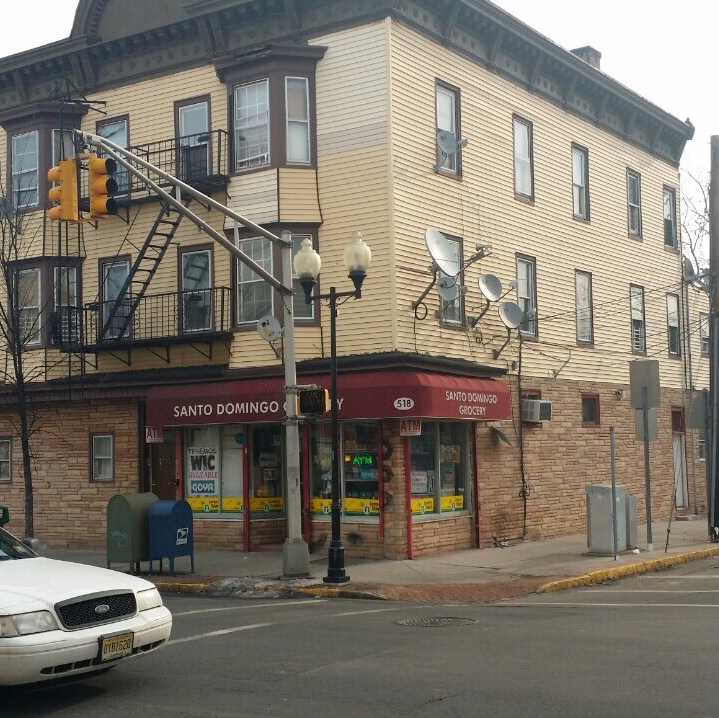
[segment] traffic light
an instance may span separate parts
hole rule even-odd
[[[313,389],[300,389],[298,399],[298,414],[303,415],[310,415],[321,416],[329,410],[329,394],[328,390],[321,388]]]
[[[91,219],[101,219],[111,215],[116,215],[118,211],[117,203],[113,196],[118,190],[118,185],[113,176],[117,170],[117,162],[111,158],[99,158],[93,154],[89,156],[89,208]]]
[[[48,195],[49,200],[56,204],[49,210],[48,217],[54,221],[62,221],[79,222],[78,192],[77,171],[76,160],[61,160],[58,166],[51,168],[48,172],[48,181],[57,184],[49,189]]]

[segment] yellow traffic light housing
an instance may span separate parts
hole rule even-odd
[[[118,211],[117,203],[113,196],[118,190],[118,185],[113,176],[117,170],[117,162],[111,158],[100,158],[90,154],[88,167],[89,171],[89,211],[92,219],[101,219],[111,215],[116,215]]]
[[[66,221],[78,223],[79,220],[77,169],[76,160],[62,160],[59,165],[50,169],[47,176],[49,182],[56,183],[48,192],[49,200],[56,204],[49,210],[48,217],[54,221]]]

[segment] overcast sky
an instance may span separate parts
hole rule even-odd
[[[719,133],[719,80],[710,77],[710,68],[719,69],[719,64],[710,55],[719,27],[719,4],[712,0],[685,0],[679,5],[670,4],[667,0],[641,0],[633,3],[626,0],[606,0],[602,2],[580,3],[575,0],[494,0],[497,4],[566,49],[590,44],[602,52],[602,70],[682,120],[690,118],[697,130],[684,155],[683,167],[695,173],[709,171],[709,135]],[[77,0],[0,0],[3,6],[3,21],[0,25],[0,56],[5,56],[69,36]],[[29,14],[33,23],[25,22]]]

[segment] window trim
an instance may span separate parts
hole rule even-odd
[[[312,120],[310,96],[311,95],[310,82],[310,78],[305,76],[297,76],[286,74],[284,76],[284,105],[285,127],[285,161],[288,166],[304,167],[308,167],[312,165],[313,148],[312,135]],[[295,120],[290,120],[289,115],[289,111],[287,99],[288,95],[288,80],[303,80],[306,88],[306,101],[307,119],[306,123],[307,137],[308,159],[305,161],[291,161],[289,158],[289,130],[290,122],[300,123],[305,121]]]
[[[239,284],[240,286],[239,258],[235,258],[232,277],[233,281],[232,293],[234,298],[233,305],[233,310],[234,320],[233,325],[235,329],[254,329],[257,323],[257,319],[240,321],[240,299]],[[277,263],[275,255],[275,245],[267,239],[263,237],[251,234],[247,236],[242,236],[238,238],[240,249],[243,242],[256,239],[261,239],[269,243],[270,251],[270,259],[271,265],[269,271],[274,277],[275,270]],[[276,313],[275,293],[273,288],[270,293],[271,301],[271,308],[269,314],[276,317]],[[259,278],[251,281],[265,281]]]
[[[710,331],[709,314],[701,312],[699,314],[699,326],[700,348],[700,356],[707,357],[710,355]],[[702,326],[706,326],[707,332],[705,336],[702,332]],[[706,338],[706,352],[704,349],[704,338]]]
[[[583,427],[597,428],[601,426],[601,419],[600,396],[598,393],[581,393],[581,400],[582,422]],[[596,421],[592,422],[586,422],[584,418],[584,400],[589,400],[595,402],[596,413]]]
[[[695,453],[697,462],[706,463],[706,440],[700,436],[696,440],[696,451]]]
[[[515,278],[517,283],[516,294],[519,305],[519,288],[518,265],[519,261],[529,262],[532,266],[532,271],[533,307],[535,314],[533,321],[534,327],[534,331],[532,332],[522,329],[520,324],[519,331],[525,340],[533,340],[538,339],[539,335],[538,326],[538,311],[537,288],[537,266],[536,257],[520,253],[515,253]]]
[[[513,160],[513,186],[515,198],[526,202],[534,203],[535,197],[534,164],[534,150],[533,127],[533,122],[524,118],[516,114],[512,114],[512,128],[513,150],[512,156]],[[517,191],[517,168],[516,145],[516,124],[518,123],[528,127],[528,142],[530,173],[530,195]]]
[[[190,337],[194,334],[212,330],[215,322],[215,291],[216,287],[215,276],[214,242],[207,242],[203,243],[188,245],[182,245],[177,248],[177,280],[178,306],[177,329],[180,335]],[[209,288],[210,298],[210,328],[206,330],[189,330],[184,327],[184,315],[181,298],[184,296],[183,255],[205,251],[209,252],[210,276],[210,284]]]
[[[106,484],[110,484],[115,482],[116,475],[115,456],[115,433],[110,431],[90,432],[90,454],[89,471],[91,483]],[[95,461],[95,438],[105,438],[110,436],[111,444],[111,478],[99,478],[95,477],[94,467]],[[99,457],[103,459],[108,457]]]
[[[0,443],[5,442],[9,444],[8,460],[7,461],[9,467],[8,472],[8,479],[3,479],[0,475],[0,485],[11,485],[13,482],[13,478],[12,437],[10,436],[0,436]],[[6,460],[0,460],[0,465]]]
[[[630,344],[632,353],[638,355],[645,356],[647,353],[647,332],[646,309],[645,290],[642,285],[630,284]],[[634,347],[633,336],[632,296],[632,289],[641,289],[642,304],[643,340],[644,347],[643,350],[639,350]]]
[[[435,78],[435,90],[434,94],[435,114],[435,153],[436,157],[435,172],[437,174],[456,179],[462,179],[462,152],[460,151],[455,155],[456,161],[456,168],[452,169],[441,166],[442,160],[440,150],[436,143],[436,136],[440,129],[438,125],[437,102],[438,93],[440,89],[453,95],[454,99],[454,115],[455,135],[458,142],[461,138],[461,92],[460,88],[442,80]]]
[[[577,220],[589,223],[591,219],[590,202],[589,179],[588,148],[573,142],[571,145],[571,154],[572,204],[573,218]],[[574,152],[582,153],[584,160],[584,186],[585,214],[581,215],[576,213],[574,205]]]
[[[13,206],[16,211],[31,211],[40,208],[42,205],[41,159],[41,141],[40,132],[38,128],[17,132],[8,137],[8,145],[10,149],[11,158],[9,170],[10,172],[10,190]],[[36,144],[36,156],[37,158],[36,167],[22,172],[15,172],[15,142],[18,138],[31,136],[29,135],[34,135]],[[36,176],[35,190],[37,194],[37,199],[34,203],[22,205],[16,202],[15,177],[30,173],[34,172]],[[21,191],[30,192],[30,188],[23,190],[18,190],[18,195]]]
[[[23,349],[34,349],[42,346],[44,337],[45,322],[43,320],[43,267],[40,265],[25,267],[18,267],[15,277],[17,282],[19,283],[21,275],[33,272],[37,273],[38,294],[37,292],[38,301],[37,308],[35,305],[29,306],[23,306],[20,301],[19,288],[18,291],[18,321],[20,318],[20,312],[27,309],[37,309],[37,341],[26,341],[23,337],[22,342]]]
[[[629,238],[643,239],[642,203],[641,174],[634,170],[627,168],[626,173],[626,193],[628,232]],[[632,205],[629,200],[629,183],[630,177],[636,178],[637,183],[638,201],[638,205]],[[638,229],[634,233],[631,228],[631,207],[638,207]]]
[[[675,293],[666,293],[666,308],[668,352],[668,357],[677,359],[681,358],[682,353],[681,340],[681,305],[679,299],[679,295]],[[670,298],[676,300],[676,308],[677,324],[675,328],[669,322],[669,304]],[[671,349],[671,334],[670,329],[674,328],[677,329],[677,351],[673,352]]]
[[[272,104],[272,84],[268,73],[266,76],[248,80],[234,84],[232,90],[231,105],[232,133],[232,170],[234,174],[242,174],[250,170],[260,170],[272,167],[273,151],[273,118],[274,114]],[[238,103],[237,98],[238,90],[242,88],[266,83],[267,91],[267,146],[266,161],[258,164],[240,167],[237,152],[238,147],[237,138],[238,128],[236,128]]]
[[[594,329],[593,294],[593,273],[583,270],[575,269],[575,333],[577,345],[589,348],[594,347],[595,336]],[[590,331],[590,340],[584,340],[579,338],[579,309],[577,287],[577,281],[578,275],[583,275],[589,278],[589,309]]]
[[[459,302],[460,301],[460,321],[450,320],[446,320],[443,315],[443,299],[439,299],[438,319],[441,327],[451,329],[459,329],[461,330],[466,328],[466,316],[464,296],[460,290]],[[464,276],[464,271],[462,268],[464,261],[464,239],[460,237],[448,234],[443,235],[451,242],[456,242],[459,246],[460,271],[458,275],[458,279],[460,286],[463,286]],[[442,273],[438,272],[438,281],[441,277]]]
[[[676,189],[668,185],[663,185],[662,190],[662,215],[663,243],[666,250],[673,251],[678,251],[678,234],[677,211],[676,200],[677,202],[677,194]],[[672,243],[667,245],[666,238],[666,231],[664,223],[666,222],[666,218],[664,218],[664,198],[667,193],[671,195],[672,201],[671,201],[673,230]]]

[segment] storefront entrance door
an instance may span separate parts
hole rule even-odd
[[[176,476],[174,432],[165,431],[165,442],[151,445],[151,460],[152,492],[156,494],[160,500],[175,500],[177,495]]]

